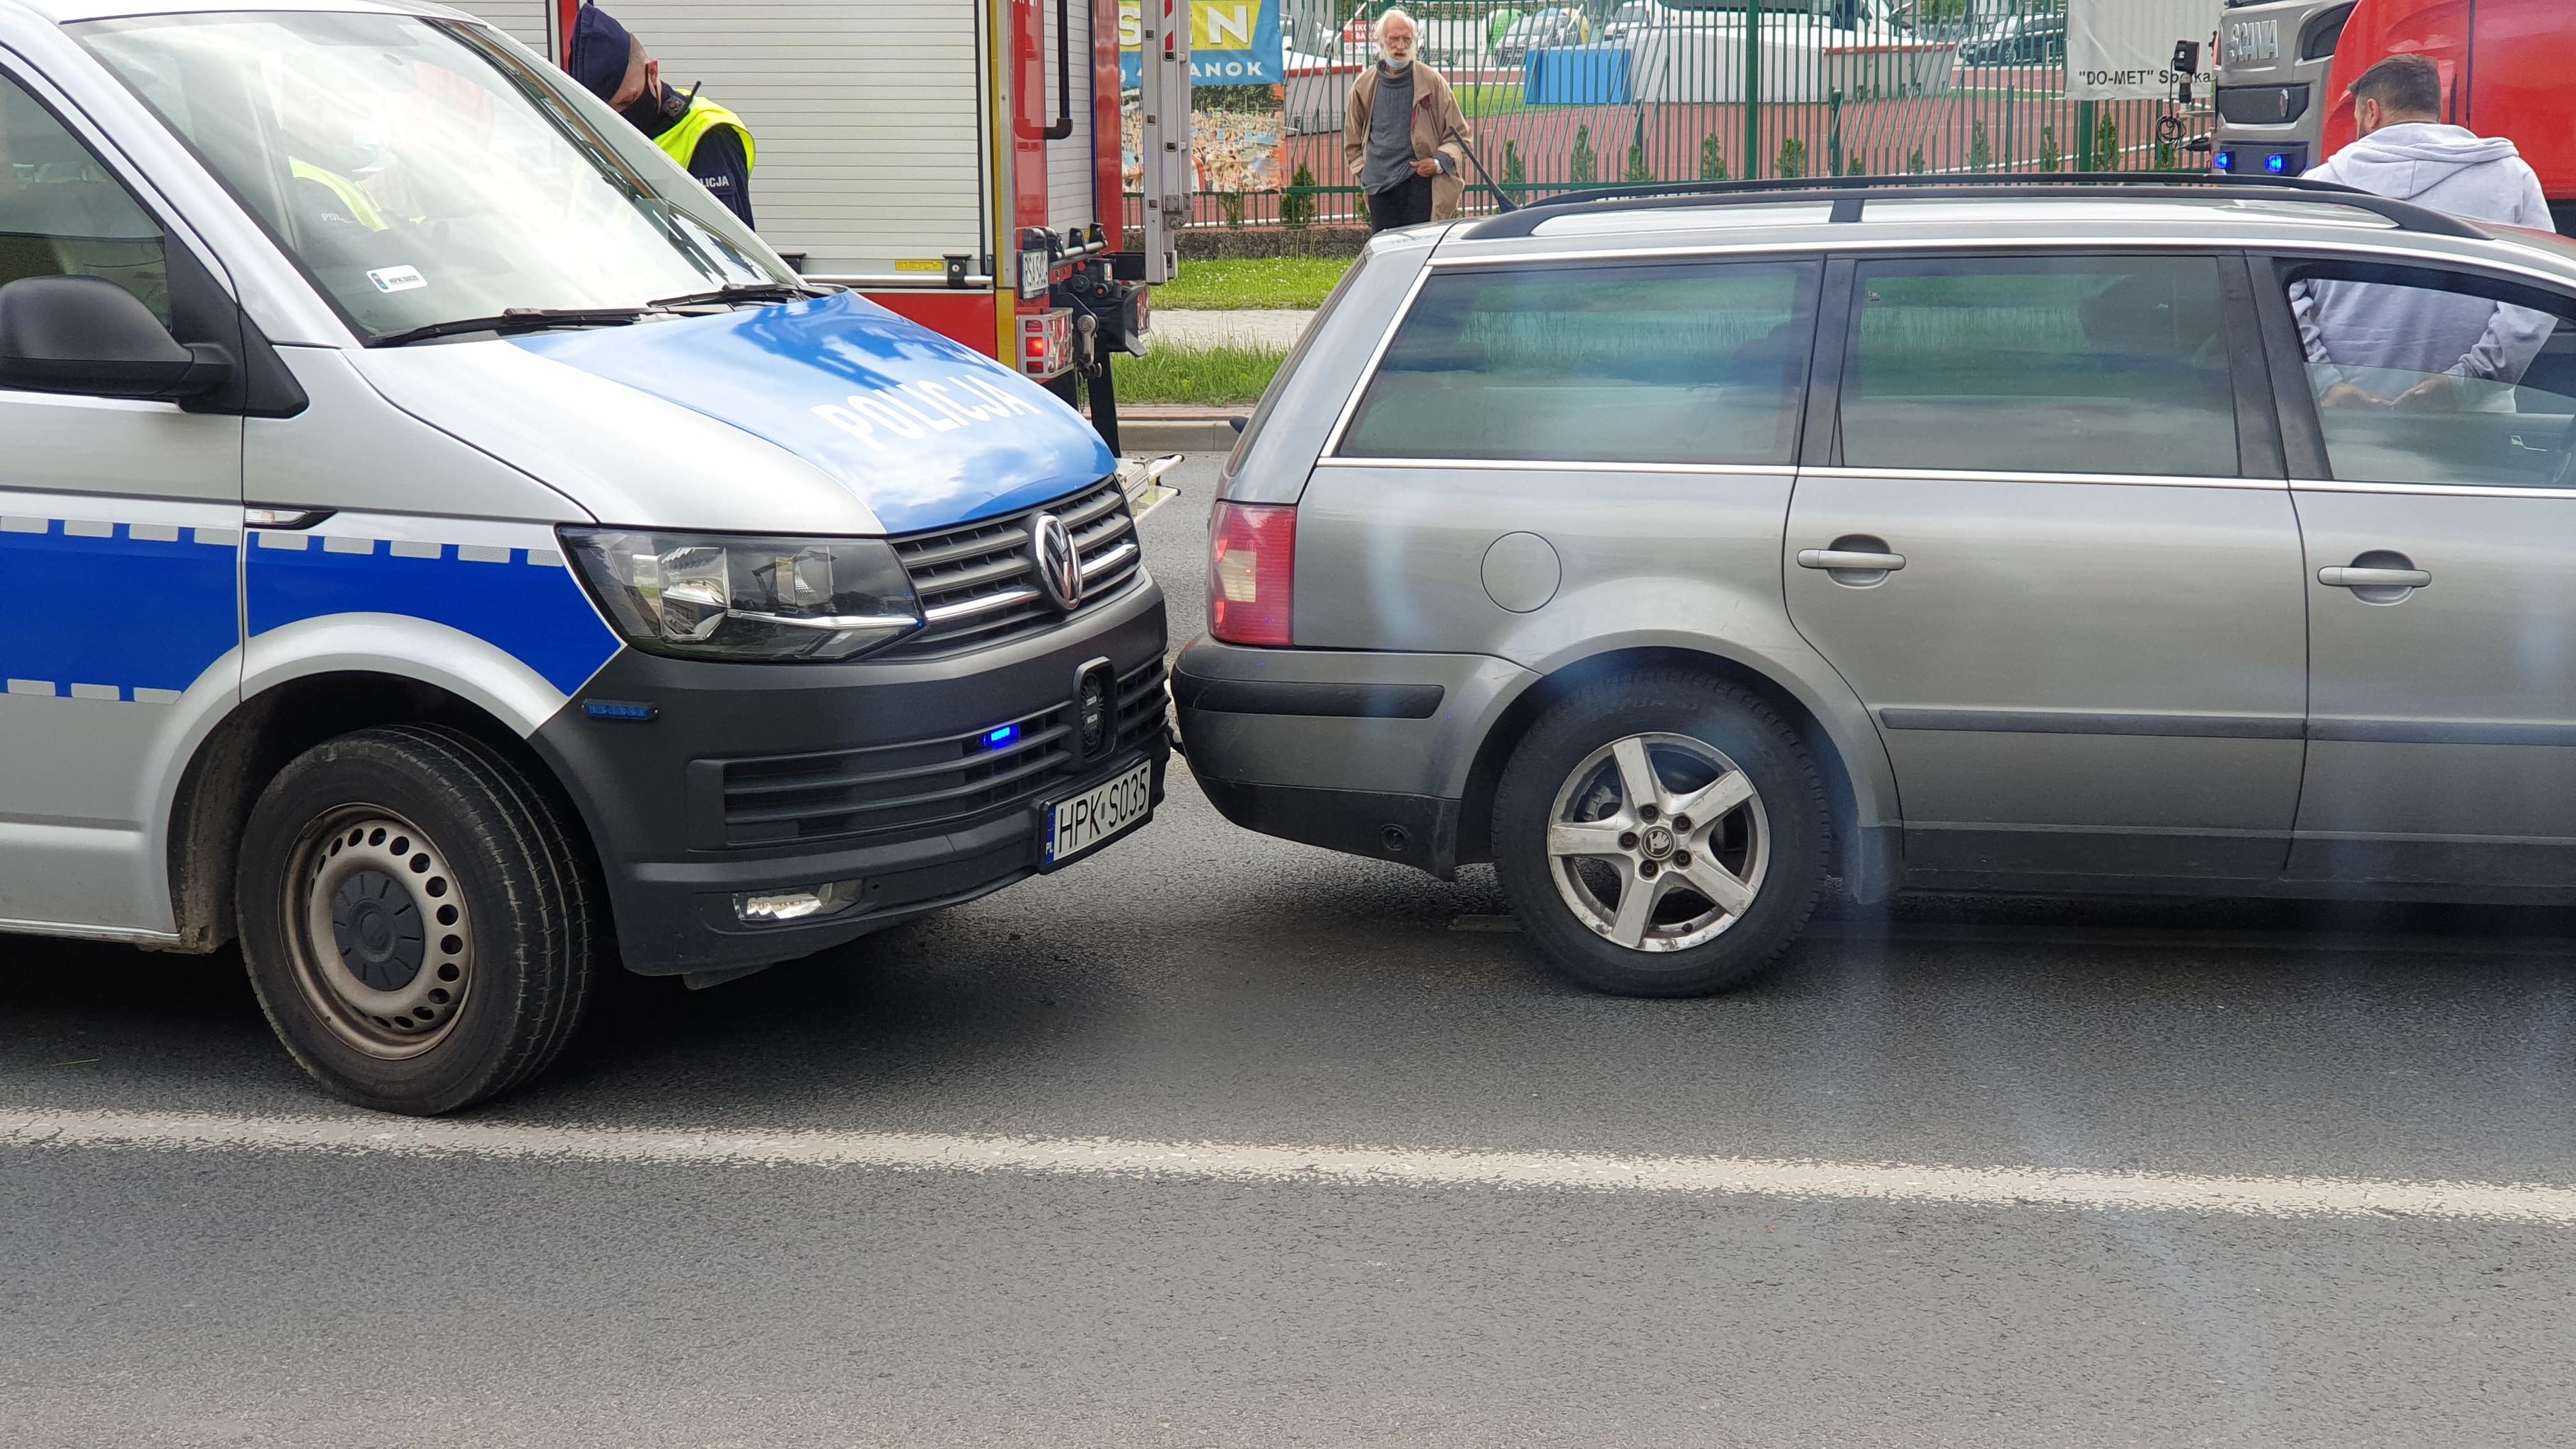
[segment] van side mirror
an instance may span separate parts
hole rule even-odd
[[[235,364],[221,347],[180,344],[142,302],[114,283],[96,277],[51,275],[22,278],[0,286],[0,388],[123,398],[174,400],[201,395],[225,384]]]

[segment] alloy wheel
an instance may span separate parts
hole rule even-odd
[[[1717,748],[1682,734],[1650,733],[1625,737],[1594,750],[1573,769],[1558,792],[1548,818],[1546,845],[1549,869],[1563,902],[1584,925],[1616,945],[1645,952],[1683,951],[1713,939],[1743,917],[1761,889],[1769,858],[1771,833],[1760,797],[1746,773]]]

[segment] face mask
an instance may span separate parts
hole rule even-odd
[[[1409,56],[1400,57],[1386,54],[1381,52],[1382,63],[1393,73],[1402,74],[1412,65],[1413,59]]]
[[[686,110],[686,103],[667,86],[660,88],[658,95],[648,94],[629,105],[619,113],[639,130],[649,135],[659,135]]]

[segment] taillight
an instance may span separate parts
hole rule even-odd
[[[1253,505],[1219,501],[1211,518],[1208,590],[1210,635],[1219,642],[1257,646],[1286,646],[1292,643],[1292,607],[1296,512],[1293,505]]]

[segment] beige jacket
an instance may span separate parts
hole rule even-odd
[[[1466,159],[1463,145],[1453,135],[1471,141],[1474,135],[1446,78],[1418,59],[1412,67],[1415,98],[1410,135],[1416,159],[1448,158],[1447,171],[1433,178],[1433,219],[1450,219],[1458,214],[1465,190]],[[1365,67],[1354,84],[1347,104],[1344,148],[1347,170],[1355,182],[1363,173],[1373,105],[1382,70],[1374,62]]]

